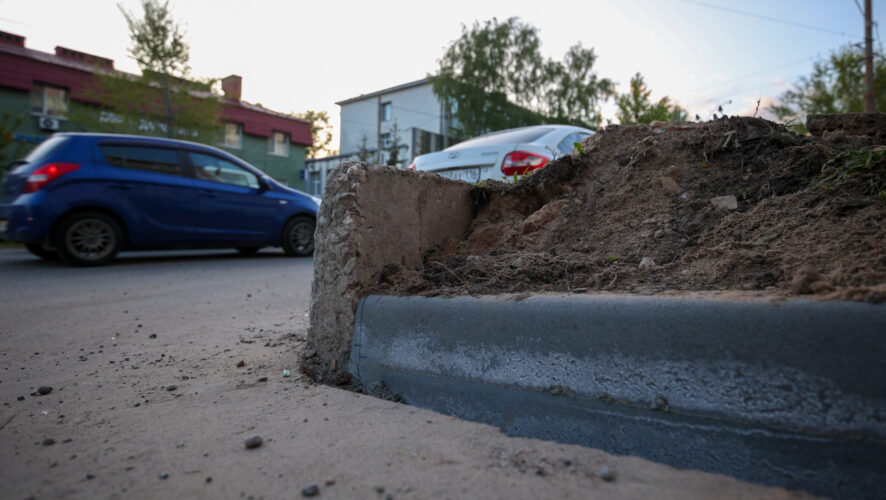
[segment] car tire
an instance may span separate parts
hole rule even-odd
[[[262,247],[237,247],[236,249],[241,255],[248,256],[256,254],[261,248]]]
[[[102,265],[114,259],[121,248],[122,242],[122,232],[118,223],[110,217],[102,213],[87,211],[73,214],[63,219],[56,229],[54,241],[59,256],[67,265],[86,266]]]
[[[41,258],[45,260],[53,261],[57,261],[59,258],[58,254],[54,251],[45,249],[42,245],[38,244],[25,244],[26,249],[32,254]]]
[[[313,219],[303,216],[298,216],[291,219],[284,227],[281,237],[281,245],[286,255],[293,256],[309,256],[313,254],[314,246],[314,234],[316,225]]]

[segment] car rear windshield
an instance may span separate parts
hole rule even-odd
[[[69,137],[65,136],[50,136],[29,153],[23,160],[16,162],[22,164],[13,171],[25,170],[41,164],[48,158],[56,152],[68,141]]]
[[[553,128],[547,127],[532,127],[508,131],[498,132],[482,136],[465,141],[448,148],[447,150],[452,150],[476,147],[492,146],[504,144],[516,144],[529,143],[534,141],[553,130]]]

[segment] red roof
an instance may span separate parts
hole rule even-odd
[[[87,97],[87,90],[94,80],[95,65],[5,43],[0,43],[0,86],[30,91],[35,81],[68,88],[71,99],[97,104],[94,99]],[[222,99],[223,105],[221,115],[223,120],[241,123],[244,133],[269,138],[274,131],[289,133],[291,143],[312,146],[311,127],[308,121],[266,109],[260,106],[241,101]]]

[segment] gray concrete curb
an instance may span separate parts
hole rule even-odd
[[[509,433],[593,446],[615,453],[636,455],[676,466],[723,473],[763,484],[797,488],[833,497],[855,498],[879,495],[886,471],[886,306],[862,303],[793,301],[732,301],[613,296],[565,296],[436,298],[372,296],[361,300],[357,311],[349,371],[364,384],[380,380],[411,404],[500,426]]]

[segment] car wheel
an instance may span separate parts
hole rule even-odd
[[[59,225],[55,234],[55,246],[61,259],[68,264],[82,266],[100,265],[111,261],[119,251],[122,241],[122,231],[116,221],[106,215],[96,212],[80,212],[67,217]]]
[[[44,249],[41,244],[25,244],[26,249],[34,255],[46,260],[54,261],[59,259],[58,255],[55,251],[51,250]]]
[[[299,216],[290,220],[284,228],[281,238],[282,248],[287,255],[294,256],[309,256],[313,253],[314,247],[314,239],[315,223],[310,217]]]
[[[261,248],[262,247],[236,247],[237,251],[242,255],[247,256],[256,254]]]

